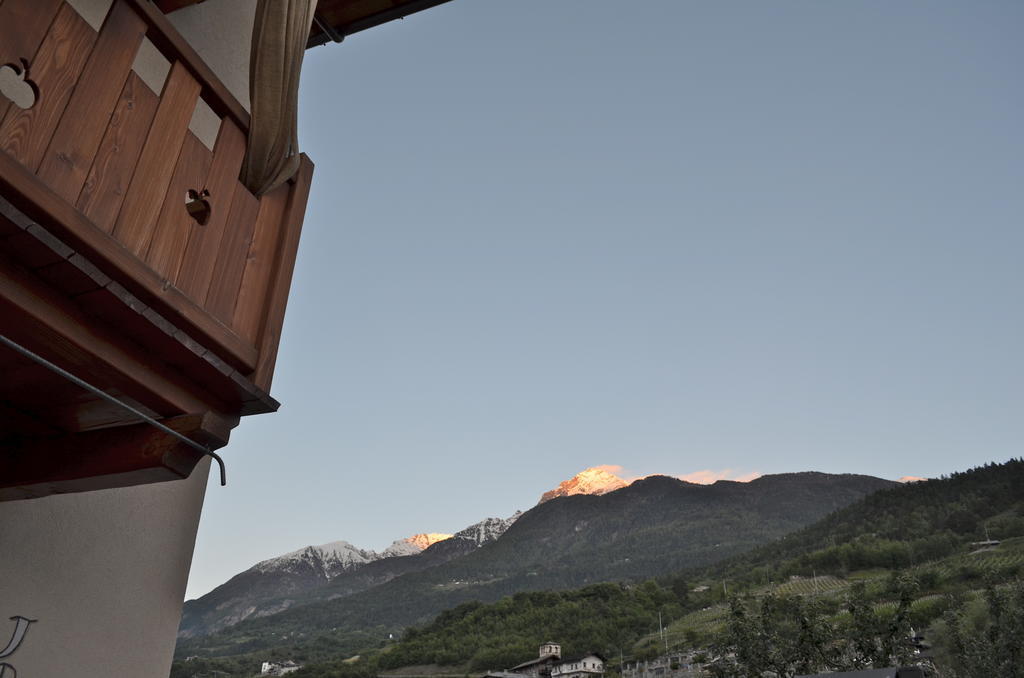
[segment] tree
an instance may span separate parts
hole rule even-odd
[[[990,582],[986,589],[984,597],[975,601],[968,601],[948,611],[944,617],[946,632],[944,639],[949,646],[955,676],[966,678],[983,675],[997,675],[1012,678],[1024,678],[1024,644],[1020,643],[1024,635],[1024,581],[1018,579],[1009,586],[999,587]]]
[[[759,678],[766,672],[785,678],[826,668],[831,665],[830,645],[834,632],[815,605],[798,597],[778,596],[770,594],[760,599],[759,603],[735,597],[730,599],[730,614],[724,641],[717,649],[721,657],[712,669],[719,675],[737,675],[752,678]]]

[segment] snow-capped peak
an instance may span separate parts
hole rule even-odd
[[[627,486],[629,483],[603,467],[591,467],[577,474],[572,478],[561,483],[558,487],[543,494],[538,503],[542,503],[558,497],[581,494],[601,495]]]
[[[451,538],[454,535],[445,533],[420,533],[405,539],[406,542],[418,547],[421,551],[438,542]]]
[[[454,535],[443,533],[420,533],[407,538],[394,541],[391,545],[380,554],[382,557],[405,556],[418,554],[426,548],[440,541],[448,540]]]
[[[345,541],[340,540],[317,546],[308,546],[286,554],[257,563],[250,570],[266,573],[276,571],[311,572],[316,576],[329,581],[340,573],[361,567],[366,564],[386,557],[399,557],[416,555],[433,544],[455,537],[470,541],[476,546],[495,540],[522,514],[518,512],[508,519],[488,518],[460,531],[455,535],[443,533],[421,533],[395,541],[381,552],[359,548]]]
[[[508,528],[513,523],[522,515],[522,511],[518,511],[509,518],[487,518],[456,533],[453,538],[469,540],[475,543],[477,547],[496,539],[502,535]]]
[[[339,572],[370,562],[379,558],[378,554],[370,550],[360,549],[345,541],[340,540],[320,545],[307,547],[273,558],[258,563],[252,568],[262,572],[286,568],[294,564],[304,563],[324,572],[328,578]]]

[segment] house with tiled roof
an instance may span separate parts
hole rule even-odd
[[[491,671],[486,674],[484,678],[518,678],[522,676],[530,676],[534,678],[598,678],[603,675],[606,658],[597,653],[588,653],[568,658],[561,658],[561,645],[548,641],[540,646],[537,658],[529,660],[504,671]]]

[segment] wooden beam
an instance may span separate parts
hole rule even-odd
[[[245,415],[276,411],[280,404],[208,349],[194,340],[121,286],[111,280],[87,261],[36,224],[31,222],[25,229],[15,228],[15,235],[2,240],[2,244],[10,246],[15,237],[25,241],[34,241],[36,247],[49,253],[48,258],[39,253],[27,258],[22,249],[10,247],[6,259],[17,262],[23,270],[31,267],[26,265],[26,259],[39,259],[45,263],[31,272],[74,300],[72,304],[108,327],[115,328],[119,335],[145,348],[148,354],[167,367],[199,385],[215,399],[226,404],[229,410]],[[59,263],[47,263],[54,257]],[[0,400],[4,389],[0,384]]]
[[[0,332],[81,378],[96,384],[100,388],[117,388],[152,410],[167,415],[214,410],[225,411],[223,404],[210,399],[203,389],[163,366],[143,349],[87,316],[67,299],[44,286],[28,273],[0,256]]]
[[[33,498],[54,494],[105,489],[187,478],[204,454],[179,439],[148,424],[133,425],[49,438],[24,439],[0,456],[0,501]],[[230,428],[225,429],[224,422],[216,418],[199,414],[189,414],[160,422],[173,430],[211,449],[218,449],[226,445]]]
[[[220,322],[175,287],[169,284],[109,234],[102,230],[75,208],[62,199],[7,153],[0,151],[0,194],[31,220],[36,221],[73,249],[81,253],[107,275],[121,283],[148,305],[155,307],[172,322],[218,353],[226,361],[242,371],[255,370],[257,358],[256,348]]]
[[[290,189],[289,202],[283,217],[276,255],[275,269],[268,291],[264,321],[259,340],[259,361],[251,380],[260,388],[269,393],[275,366],[285,314],[313,172],[313,162],[303,153],[300,158],[300,165]]]

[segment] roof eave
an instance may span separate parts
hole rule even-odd
[[[368,15],[347,23],[342,23],[330,26],[335,35],[342,39],[347,36],[392,21],[397,20],[418,12],[435,7],[451,0],[409,0],[388,9]],[[337,40],[329,34],[327,30],[314,30],[307,42],[307,49]]]

